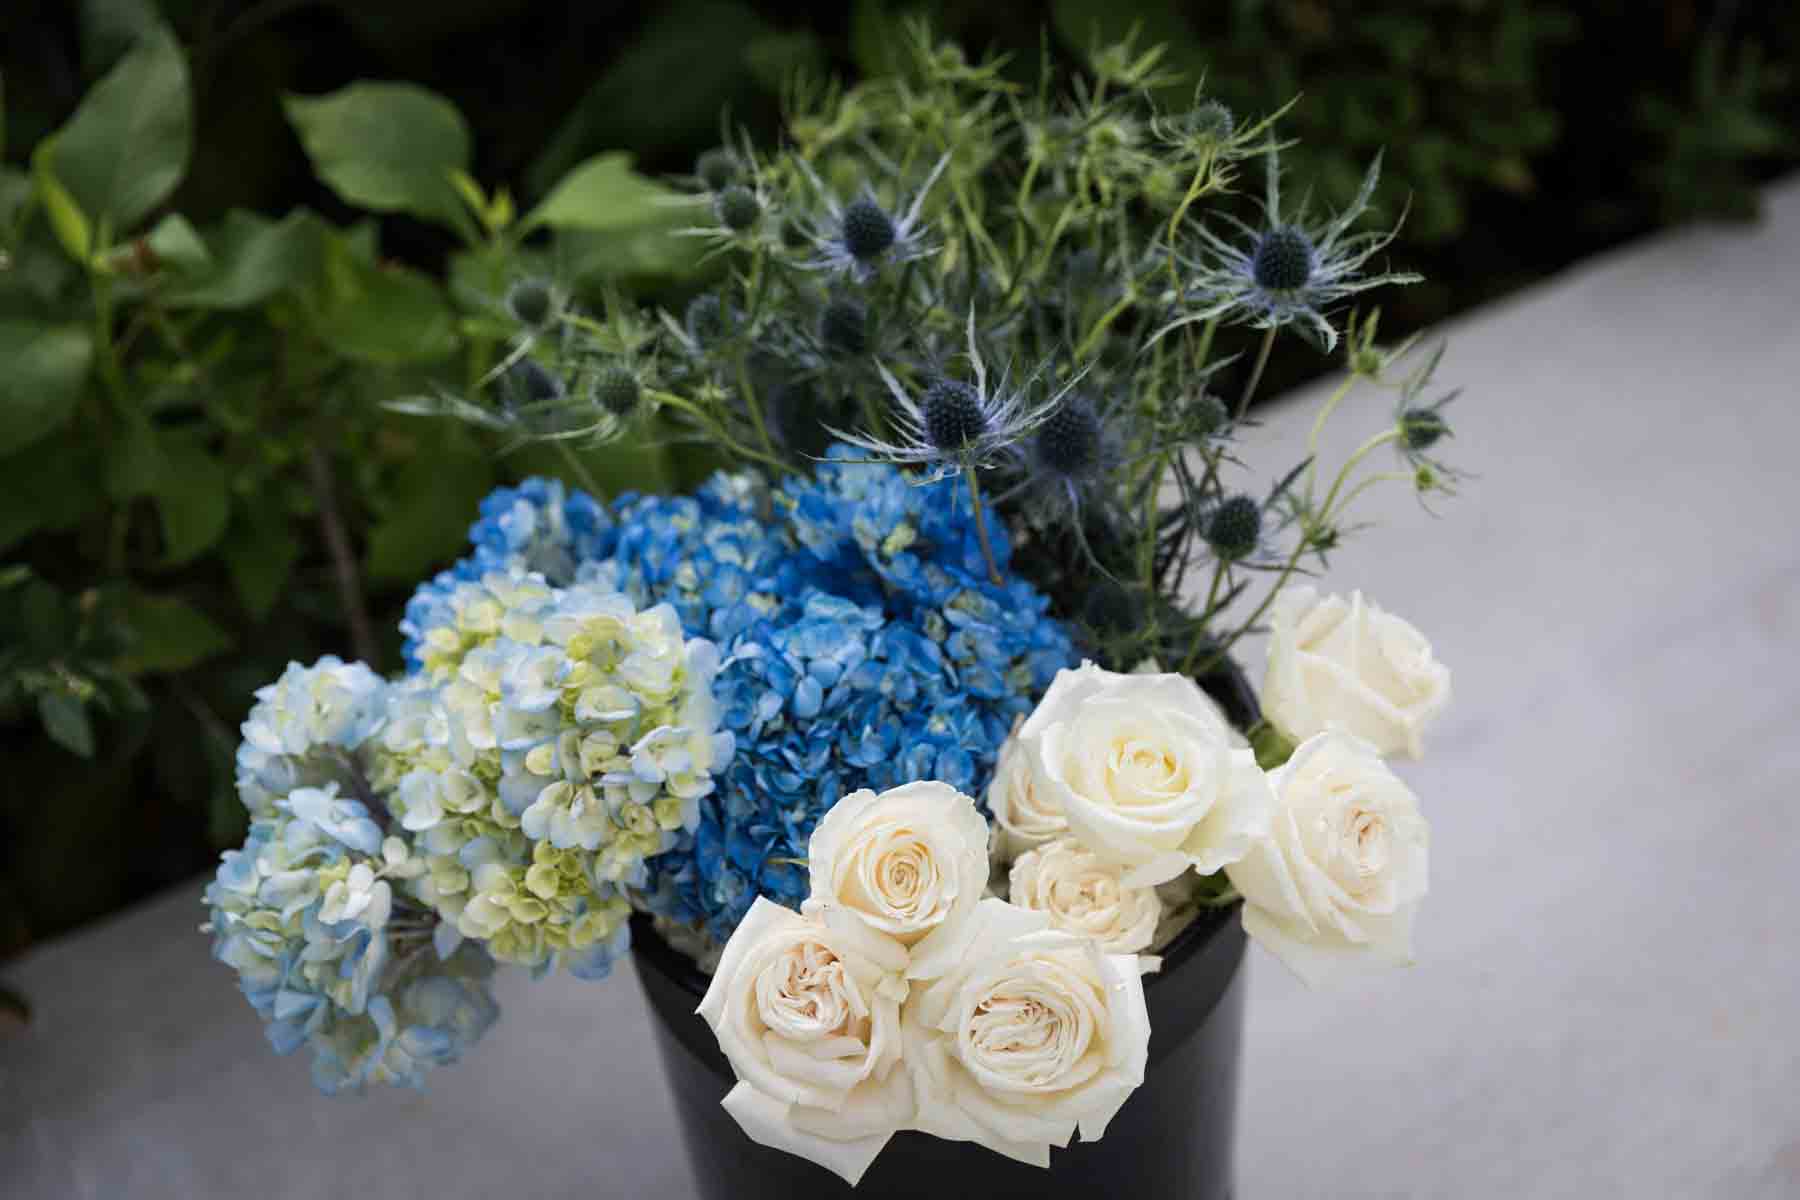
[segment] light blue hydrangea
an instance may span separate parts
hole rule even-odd
[[[433,948],[434,918],[404,889],[425,867],[400,837],[384,837],[368,808],[328,783],[321,787],[298,787],[279,799],[253,827],[244,848],[226,852],[206,893],[215,957],[238,971],[242,991],[266,1024],[270,1043],[283,1055],[311,1046],[315,1083],[328,1094],[384,1081],[419,1086],[425,1068],[453,1061],[486,1030],[498,1013],[485,985],[493,961],[472,944],[442,959]]]
[[[257,702],[241,727],[242,740],[235,759],[238,794],[254,820],[272,816],[276,802],[295,788],[335,783],[347,787],[358,750],[378,731],[386,715],[386,683],[363,663],[345,663],[335,656],[326,656],[310,667],[291,662],[277,681],[256,691]]]

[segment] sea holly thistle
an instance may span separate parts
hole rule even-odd
[[[1177,78],[1157,48],[1130,40],[1092,47],[1088,70],[1062,82],[1047,61],[1030,88],[1009,79],[1003,58],[972,58],[910,22],[893,73],[854,85],[797,81],[785,91],[787,142],[763,148],[730,131],[677,184],[692,227],[722,269],[716,283],[653,314],[610,299],[597,318],[555,291],[511,294],[512,352],[552,377],[551,397],[515,405],[502,416],[556,414],[576,404],[585,437],[607,437],[623,410],[659,437],[700,441],[780,486],[830,457],[839,473],[896,466],[933,501],[972,511],[987,577],[998,578],[1003,557],[1049,598],[1057,616],[1094,633],[1089,650],[1124,669],[1144,659],[1206,669],[1260,621],[1280,587],[1337,549],[1356,527],[1344,512],[1367,488],[1395,479],[1432,493],[1456,478],[1437,457],[1449,433],[1445,412],[1393,364],[1411,348],[1378,348],[1373,317],[1342,316],[1345,301],[1416,277],[1377,262],[1398,227],[1361,231],[1379,175],[1379,156],[1342,208],[1321,216],[1283,191],[1281,110],[1235,114],[1196,81],[1185,109],[1156,105]],[[1277,481],[1247,480],[1235,451],[1275,340],[1283,329],[1327,350],[1344,341],[1349,378],[1318,414],[1320,428],[1356,385],[1401,392],[1386,428],[1328,474],[1317,431]],[[1364,469],[1375,448],[1397,442],[1406,470]],[[1265,173],[1260,198],[1239,197],[1234,186],[1253,159]],[[1111,597],[1099,621],[1086,619],[1097,596]]]

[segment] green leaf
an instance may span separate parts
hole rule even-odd
[[[190,561],[214,545],[224,533],[230,519],[230,474],[224,464],[203,444],[203,435],[164,435],[159,439],[165,467],[155,485],[154,493],[163,534],[163,566],[174,566]]]
[[[187,168],[192,139],[188,70],[180,47],[164,32],[138,43],[86,96],[71,119],[54,136],[54,173],[92,224],[119,232],[130,229],[173,191]]]
[[[4,551],[38,530],[57,531],[76,524],[99,504],[102,494],[93,481],[102,473],[98,448],[88,439],[68,434],[34,444],[29,450],[0,460],[0,551]]]
[[[180,214],[172,213],[165,216],[147,236],[147,244],[159,259],[183,273],[195,273],[203,271],[211,265],[211,255],[191,224]]]
[[[394,501],[372,530],[369,543],[367,569],[371,581],[382,584],[417,581],[431,569],[456,557],[465,549],[469,516],[495,482],[489,458],[471,450],[425,449],[402,470],[394,486]]]
[[[0,456],[7,455],[48,435],[69,420],[80,397],[92,356],[91,336],[85,327],[21,320],[0,320]]]
[[[131,675],[182,670],[232,648],[234,641],[230,634],[181,596],[132,590],[125,599],[124,615],[135,636],[131,651],[120,659],[119,669]]]
[[[405,212],[446,226],[466,237],[474,237],[472,222],[451,180],[451,171],[468,171],[471,155],[470,134],[462,116],[448,100],[426,89],[406,83],[359,82],[322,97],[284,96],[284,108],[320,178],[346,202],[376,211]]]
[[[169,465],[156,429],[143,414],[134,414],[116,440],[109,444],[105,467],[106,494],[112,499],[122,501],[151,493],[168,473]]]
[[[109,67],[135,43],[149,38],[164,30],[162,19],[153,0],[82,0],[80,19],[81,56],[84,73],[90,78]]]
[[[631,155],[615,151],[593,157],[572,170],[527,217],[523,225],[528,229],[541,225],[606,232],[612,232],[666,222],[672,206],[684,198],[678,193],[633,171]]]
[[[438,360],[451,354],[458,345],[454,315],[439,286],[430,277],[409,268],[364,262],[342,239],[334,239],[327,255],[324,283],[305,297],[313,330],[328,346],[347,357],[376,364],[393,365]]]
[[[48,736],[59,745],[82,758],[92,758],[95,748],[94,735],[88,713],[80,701],[62,691],[44,691],[37,696],[38,713],[44,729]]]
[[[706,245],[699,239],[674,235],[687,222],[673,219],[662,228],[648,227],[616,232],[566,231],[555,239],[556,259],[572,282],[584,285],[598,280],[623,279],[642,283],[663,282],[689,277],[700,268]]]
[[[253,619],[261,620],[272,608],[300,555],[300,546],[278,506],[270,500],[260,499],[239,507],[220,551],[240,601]]]
[[[56,140],[54,135],[45,139],[34,151],[32,157],[32,177],[37,194],[43,206],[52,231],[70,257],[86,265],[95,249],[91,224],[72,195],[56,176],[54,166]]]
[[[297,209],[278,222],[246,211],[233,210],[210,236],[209,255],[214,269],[194,280],[171,289],[164,298],[170,306],[237,310],[259,304],[278,292],[314,277],[323,245],[324,225],[312,213]]]

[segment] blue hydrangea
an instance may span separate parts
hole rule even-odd
[[[573,581],[577,566],[608,554],[614,530],[610,513],[595,499],[584,492],[567,490],[559,480],[533,477],[512,488],[498,488],[480,503],[480,519],[471,527],[472,559],[476,574],[517,565],[560,585]]]
[[[1004,738],[1061,669],[1077,658],[1067,632],[1047,614],[1048,601],[1020,579],[989,582],[966,496],[956,487],[914,486],[895,468],[842,462],[842,451],[809,481],[789,480],[778,497],[794,559],[785,569],[793,579],[822,581],[763,611],[714,611],[712,623],[733,629],[715,686],[723,728],[733,733],[738,751],[718,790],[702,802],[700,828],[676,850],[653,859],[649,906],[662,915],[701,927],[722,944],[759,893],[796,907],[807,891],[807,842],[820,817],[839,797],[863,787],[879,790],[917,779],[941,779],[972,795],[982,795]],[[994,548],[1003,567],[1010,551],[1001,533]]]

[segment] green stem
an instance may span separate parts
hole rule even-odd
[[[971,463],[965,465],[964,474],[968,482],[978,539],[989,573],[991,582],[997,586],[1001,585],[1003,581],[992,551],[983,511],[976,467]]]
[[[587,466],[574,452],[568,442],[562,439],[550,439],[552,443],[568,468],[585,490],[596,500],[602,500],[605,494]]]
[[[778,457],[769,434],[760,402],[750,382],[747,364],[747,356],[741,349],[735,358],[739,388],[749,412],[764,454],[770,461],[777,461]]]
[[[1216,333],[1222,318],[1218,316],[1214,316],[1206,321],[1202,329],[1201,338],[1195,353],[1195,362],[1196,370],[1203,369],[1210,355]]]
[[[1134,301],[1134,297],[1128,292],[1095,322],[1094,326],[1075,350],[1074,359],[1078,362],[1086,358],[1098,340],[1110,326]]]
[[[95,311],[95,329],[96,347],[99,353],[101,375],[109,395],[119,407],[118,415],[122,416],[127,397],[127,389],[113,336],[114,312],[111,280],[100,271],[92,271],[91,280]]]
[[[650,389],[646,394],[660,405],[673,408],[689,415],[708,433],[719,440],[728,453],[746,460],[759,462],[781,473],[794,473],[794,467],[788,463],[737,442],[713,416],[686,399],[673,393]]]
[[[1236,412],[1236,419],[1241,421],[1247,411],[1252,397],[1264,371],[1278,330],[1277,326],[1271,326],[1264,335],[1250,376],[1239,400]]]
[[[1233,645],[1263,617],[1297,566],[1310,540],[1303,534],[1296,541],[1294,549],[1255,611],[1224,640],[1204,666],[1208,669],[1227,654]],[[1358,463],[1376,449],[1400,436],[1398,428],[1390,428],[1366,440],[1348,459],[1338,473],[1315,520],[1321,524],[1329,522],[1338,494]],[[1200,643],[1198,636],[1187,660],[1191,665]],[[1189,669],[1184,663],[1184,673]]]
[[[1308,464],[1307,469],[1307,494],[1310,499],[1316,468],[1318,442],[1326,423],[1336,408],[1354,386],[1357,376],[1352,374],[1336,388],[1317,414],[1309,432],[1307,443]]]

